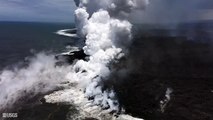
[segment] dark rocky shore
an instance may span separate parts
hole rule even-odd
[[[127,113],[148,120],[213,120],[213,56],[212,41],[201,41],[188,39],[186,36],[152,36],[142,33],[141,35],[137,35],[129,51],[129,55],[121,60],[115,71],[105,85],[108,87],[112,87],[116,92],[121,105],[125,108]],[[172,89],[169,102],[164,106],[163,111],[160,105],[161,100],[165,99],[165,93],[168,88]]]

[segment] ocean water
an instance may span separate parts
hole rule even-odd
[[[12,70],[17,67],[21,69],[23,64],[27,58],[33,58],[40,53],[50,53],[54,55],[59,54],[65,51],[67,46],[78,46],[80,45],[79,41],[75,38],[64,36],[58,35],[56,32],[59,30],[75,28],[74,24],[70,23],[46,23],[24,22],[0,22],[0,73],[1,73],[8,69]],[[18,108],[12,109],[8,112],[13,112],[18,113],[19,118],[14,118],[22,120],[24,119],[28,120],[33,120],[33,118],[38,119],[46,119],[51,113],[54,108],[59,110],[58,114],[59,118],[57,119],[65,119],[68,111],[70,111],[70,105],[42,104],[36,106],[38,101],[41,99],[40,96],[36,96],[31,100],[27,101],[26,104],[21,105],[19,110]],[[6,89],[3,87],[8,87],[12,84],[6,84],[9,86],[1,86],[1,89]],[[1,111],[0,112],[0,119],[3,119]],[[47,55],[43,57],[48,57]],[[32,106],[34,107],[32,110]],[[57,116],[57,114],[53,116]],[[9,81],[11,80],[7,79]],[[1,78],[0,81],[1,83]]]
[[[22,22],[0,22],[0,69],[2,69],[9,66],[17,64],[17,62],[23,61],[26,57],[32,56],[36,53],[43,52],[48,52],[59,53],[63,52],[63,51],[67,45],[74,45],[78,44],[77,41],[69,37],[60,36],[54,33],[57,31],[63,29],[73,28],[74,24],[69,23],[65,24],[61,23],[44,23]]]

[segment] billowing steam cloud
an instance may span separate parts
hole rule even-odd
[[[14,68],[14,70],[5,70],[1,72],[0,77],[0,111],[4,110],[7,108],[13,107],[14,103],[16,103],[18,99],[19,101],[17,102],[23,102],[29,98],[33,97],[38,94],[42,94],[55,89],[57,87],[58,83],[63,82],[61,81],[66,80],[64,76],[66,76],[66,73],[70,70],[69,66],[65,67],[57,67],[55,66],[56,60],[55,60],[53,55],[48,55],[43,53],[39,53],[36,57],[29,60],[30,62],[28,67],[20,68]],[[23,97],[27,97],[26,96],[28,97],[23,99]]]
[[[86,38],[85,44],[87,44],[83,48],[84,52],[90,56],[88,61],[79,60],[74,66],[75,71],[76,70],[77,74],[77,78],[80,84],[85,83],[83,87],[86,87],[85,94],[90,98],[94,98],[95,104],[103,106],[105,108],[109,108],[114,111],[119,111],[119,105],[112,90],[109,92],[104,91],[103,93],[101,86],[99,85],[102,80],[107,79],[110,73],[110,69],[109,64],[114,61],[120,59],[124,55],[125,51],[125,47],[130,43],[131,39],[131,29],[132,25],[127,19],[128,15],[135,9],[142,9],[148,4],[148,0],[81,0],[77,1],[79,5],[78,9],[75,11],[76,21],[77,26],[80,36]]]

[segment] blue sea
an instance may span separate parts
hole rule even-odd
[[[32,56],[36,53],[43,52],[48,52],[61,53],[65,48],[65,46],[70,45],[75,45],[79,42],[69,37],[62,36],[56,35],[56,31],[63,29],[67,29],[74,28],[74,24],[70,23],[44,23],[24,22],[0,22],[0,69],[16,64],[18,62],[22,61],[27,57]]]

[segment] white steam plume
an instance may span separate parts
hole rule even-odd
[[[50,91],[55,89],[59,83],[60,83],[64,80],[66,80],[64,76],[65,76],[68,71],[70,70],[69,66],[67,67],[59,67],[55,66],[56,60],[55,60],[53,55],[47,55],[43,53],[39,53],[35,58],[31,58],[30,61],[29,66],[22,68],[14,68],[14,70],[3,70],[0,74],[0,111],[5,110],[9,108],[14,106],[14,102],[15,104],[19,99],[24,100],[26,100],[38,94],[42,94]],[[25,97],[24,99],[21,97]],[[22,102],[24,101],[20,101],[18,102]]]
[[[109,107],[113,111],[119,111],[119,105],[116,99],[113,91],[108,92],[103,90],[99,84],[99,82],[107,78],[110,74],[109,63],[113,62],[119,59],[124,55],[126,47],[131,41],[131,31],[132,25],[127,19],[128,15],[132,12],[132,10],[138,9],[142,9],[148,4],[148,0],[81,0],[77,2],[79,2],[79,6],[75,13],[77,28],[81,37],[86,38],[85,44],[87,44],[83,48],[84,52],[90,56],[88,61],[79,60],[74,66],[76,73],[76,77],[78,82],[85,88],[85,94],[89,97],[94,98],[94,104],[100,105],[104,107]]]

